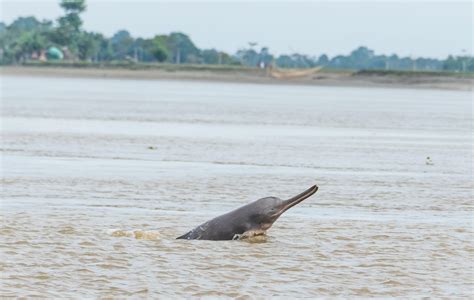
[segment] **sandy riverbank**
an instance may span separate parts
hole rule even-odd
[[[332,71],[322,70],[309,75],[295,78],[273,78],[264,70],[245,68],[204,68],[183,66],[183,67],[146,68],[90,67],[84,68],[44,66],[5,66],[0,68],[1,75],[26,76],[63,77],[109,78],[122,79],[169,80],[192,80],[205,81],[280,84],[331,86],[372,87],[417,88],[428,89],[473,90],[474,80],[473,76],[434,73],[384,72],[368,72]]]

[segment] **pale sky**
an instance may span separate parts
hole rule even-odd
[[[120,29],[126,29],[135,37],[146,37],[178,31],[188,34],[199,48],[217,48],[233,54],[240,48],[248,47],[248,42],[258,42],[258,47],[268,46],[273,54],[292,53],[296,52],[317,56],[325,53],[332,57],[339,54],[346,54],[362,44],[374,50],[378,54],[397,54],[403,56],[444,58],[450,54],[473,53],[473,2],[439,1],[306,1],[302,2],[276,1],[154,1],[86,0],[87,10],[83,15],[85,30],[101,32],[109,37]],[[63,12],[58,5],[59,0],[1,0],[1,20],[8,24],[19,16],[34,16],[40,19],[57,19]]]

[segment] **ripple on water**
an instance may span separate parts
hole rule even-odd
[[[114,237],[129,237],[137,239],[146,240],[159,240],[160,238],[160,234],[158,231],[154,230],[111,230],[110,229],[109,234]]]

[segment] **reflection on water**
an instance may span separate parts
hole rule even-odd
[[[1,275],[0,296],[55,297],[217,297],[221,296],[278,297],[412,297],[429,296],[455,298],[472,296],[474,248],[472,222],[472,100],[470,93],[441,91],[337,88],[153,81],[64,79],[49,79],[4,77],[2,95],[2,216],[0,269]],[[266,234],[257,240],[216,242],[175,240],[176,236],[217,215],[264,196],[290,197],[315,183],[321,187],[318,193],[282,216]],[[425,164],[428,155],[433,165]]]

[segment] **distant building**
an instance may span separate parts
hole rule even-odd
[[[50,47],[46,52],[46,56],[48,60],[61,60],[65,57],[64,56],[63,52],[59,49],[55,47]]]

